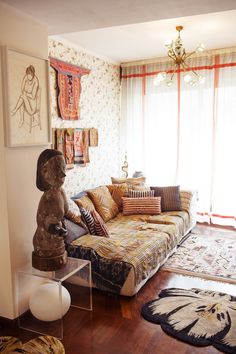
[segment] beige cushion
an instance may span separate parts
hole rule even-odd
[[[107,185],[107,187],[113,199],[116,203],[119,209],[119,211],[122,211],[122,197],[126,196],[126,195],[128,192],[128,185],[125,183],[121,183],[123,184],[117,184]]]
[[[77,205],[81,208],[83,208],[90,212],[90,213],[95,210],[95,207],[91,199],[86,195],[82,196],[81,198],[77,199],[74,200]]]
[[[110,192],[106,186],[101,186],[94,189],[87,191],[87,192],[93,203],[97,211],[103,219],[106,222],[115,217],[119,212],[117,204],[115,202],[111,196]]]
[[[139,198],[135,198],[123,197],[123,214],[125,215],[140,214],[157,215],[161,213],[161,198],[159,197]]]
[[[73,200],[69,199],[68,200],[69,210],[65,216],[71,221],[77,224],[80,224],[81,220],[81,215],[80,210],[78,206]]]
[[[135,185],[133,186],[132,186],[128,189],[143,191],[150,191],[150,187],[148,186]]]
[[[143,186],[145,183],[146,179],[145,177],[131,178],[117,178],[111,177],[112,184],[118,184],[125,183],[129,186],[127,187],[139,186]]]

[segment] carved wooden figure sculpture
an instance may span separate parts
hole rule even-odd
[[[33,240],[34,251],[32,253],[32,266],[37,269],[44,271],[52,271],[61,268],[67,261],[67,253],[65,250],[64,237],[67,232],[62,223],[64,216],[68,211],[68,204],[66,196],[62,186],[64,182],[66,174],[65,175],[66,166],[64,158],[61,152],[51,149],[46,149],[39,155],[37,166],[37,175],[36,184],[38,189],[44,192],[40,200],[37,213],[37,228]]]

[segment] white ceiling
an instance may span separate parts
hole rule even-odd
[[[233,46],[236,45],[236,9],[229,12],[225,12],[172,19],[116,27],[65,34],[60,37],[89,50],[111,59],[118,63],[123,62],[166,56],[166,51],[165,42],[176,38],[178,33],[175,28],[178,24],[184,26],[181,36],[187,52],[194,50],[199,42],[203,42],[207,49],[213,49]]]
[[[203,42],[208,49],[227,47],[236,45],[236,0],[126,0],[40,0],[0,0],[6,4],[12,6],[47,25],[50,35],[58,35],[65,40],[81,47],[100,56],[108,58],[117,63],[154,57],[165,56],[166,52],[164,45],[166,40],[175,38],[177,34],[175,25],[183,25],[184,29],[181,35],[187,51],[192,51],[198,42]]]

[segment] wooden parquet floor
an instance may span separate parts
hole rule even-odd
[[[236,296],[236,285],[204,280],[163,271],[158,271],[139,292],[136,296],[130,298],[105,294],[95,289],[93,291],[93,311],[91,312],[71,308],[64,318],[64,337],[62,341],[65,347],[66,354],[178,354],[215,354],[220,352],[212,346],[204,347],[197,347],[189,345],[169,336],[163,332],[159,325],[150,323],[142,318],[140,314],[140,309],[144,303],[155,298],[161,289],[169,287],[177,287],[188,288],[195,287],[225,292]],[[22,330],[16,327],[12,328],[0,328],[0,335],[12,335],[19,338],[24,342],[39,335],[37,334]]]

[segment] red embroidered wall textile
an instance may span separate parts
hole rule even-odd
[[[80,81],[82,76],[90,73],[90,70],[64,62],[54,58],[50,58],[50,64],[57,72],[57,78],[59,89],[58,102],[61,118],[67,120],[78,120],[80,117],[80,109],[79,104],[81,89],[81,83]]]

